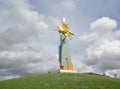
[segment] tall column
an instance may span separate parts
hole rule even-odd
[[[60,36],[60,40],[59,53],[59,59],[60,65],[60,69],[67,70],[73,70],[73,66],[72,61],[70,55],[69,44],[67,38],[64,34],[61,33]]]
[[[72,37],[72,35],[75,35],[73,33],[69,31],[69,27],[68,26],[65,22],[65,18],[63,18],[62,25],[63,26],[58,26],[57,29],[58,33],[59,31],[60,36],[60,40],[59,51],[59,55],[60,69],[60,73],[77,73],[77,71],[73,70],[73,66],[72,59],[71,59],[69,46],[68,39],[69,41]]]

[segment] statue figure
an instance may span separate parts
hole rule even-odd
[[[65,18],[63,18],[62,25],[63,26],[58,26],[57,29],[58,32],[61,33],[67,37],[71,39],[72,35],[75,35],[73,33],[69,31],[68,23],[67,25],[65,22]]]

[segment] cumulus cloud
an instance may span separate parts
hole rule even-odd
[[[117,22],[115,20],[108,17],[103,17],[91,23],[91,27],[89,31],[90,32],[88,32],[84,34],[80,37],[80,43],[81,45],[85,45],[85,57],[84,62],[88,65],[94,66],[94,69],[98,70],[102,72],[104,72],[108,70],[119,70],[120,68],[120,45],[119,34],[119,30],[115,30],[115,29],[117,26]],[[118,73],[120,73],[119,71]]]
[[[48,32],[48,25],[46,21],[45,23],[45,16],[41,14],[34,10],[34,7],[28,3],[28,0],[17,0],[19,1],[14,0],[10,0],[4,1],[6,0],[1,0],[0,3],[1,7],[0,8],[0,18],[3,18],[1,19],[0,20],[0,44],[0,76],[4,77],[6,79],[28,75],[33,74],[44,73],[50,71],[54,71],[58,69],[58,62],[56,54],[54,52],[53,54],[46,51],[48,50],[44,49],[44,48],[48,46],[43,42],[43,37],[45,41],[46,37],[46,33]],[[44,46],[40,47],[42,44]],[[40,46],[39,47],[38,44],[39,43]],[[37,38],[36,39],[36,40],[33,39]]]
[[[115,29],[117,26],[117,22],[115,20],[111,19],[108,17],[102,17],[102,18],[97,20],[93,22],[92,22],[90,26],[92,31],[96,31],[101,32],[109,31]]]
[[[76,69],[79,73],[90,72],[94,72],[94,68],[93,70],[92,66],[87,65],[82,61],[81,61],[80,57],[73,57],[74,59],[73,58],[73,63],[75,68],[73,69]]]
[[[90,30],[80,37],[80,41],[81,45],[84,44],[88,44],[94,41],[97,41],[97,39],[102,40],[106,38],[107,36],[107,39],[111,39],[114,38],[115,35],[118,34],[118,31],[114,31],[114,30],[117,26],[117,22],[115,20],[111,19],[108,17],[103,17],[95,21],[90,24]]]
[[[120,78],[120,69],[116,69],[118,70],[108,70],[106,71],[106,75],[116,78]]]
[[[36,11],[34,9],[28,2],[28,0],[17,0],[19,1],[13,0],[6,0],[8,1],[1,0],[0,4],[3,5],[0,8],[0,16],[2,19],[0,21],[1,24],[0,29],[1,29],[0,34],[0,49],[3,50],[8,49],[6,48],[11,48],[16,44],[27,42],[31,37],[35,37],[39,35],[41,35],[46,32],[47,32],[48,26],[46,22],[45,23],[44,15],[40,14]]]
[[[0,66],[0,75],[2,76],[6,76],[4,75],[8,76],[17,75],[21,76],[33,74],[44,73],[51,70],[57,70],[58,65],[58,61],[56,60],[57,58],[56,56],[52,56],[48,53],[45,53],[47,52],[42,50],[42,51],[33,50],[35,51],[31,50],[33,51],[26,50],[22,50],[24,51],[4,51],[0,52],[0,61],[1,59]]]

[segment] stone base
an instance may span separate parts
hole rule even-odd
[[[78,73],[78,71],[74,70],[59,70],[60,73]]]

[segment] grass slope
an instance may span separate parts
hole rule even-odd
[[[95,75],[85,74],[64,74],[56,73],[53,73],[49,74],[36,75],[20,78],[12,79],[8,80],[0,81],[0,89],[120,89],[120,79],[116,79],[104,76]]]

